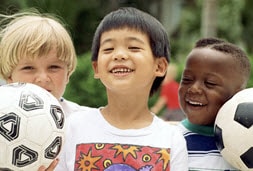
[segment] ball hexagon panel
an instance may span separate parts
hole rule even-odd
[[[222,129],[217,125],[215,125],[215,132],[214,130],[215,134],[216,145],[217,147],[220,151],[224,149],[224,145],[222,135]]]
[[[238,104],[235,112],[234,119],[236,121],[242,125],[247,128],[250,128],[253,124],[253,102],[246,102]]]
[[[252,147],[248,149],[245,153],[240,156],[240,157],[243,162],[248,168],[253,169],[253,147]]]

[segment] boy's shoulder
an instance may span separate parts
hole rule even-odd
[[[160,132],[166,132],[167,135],[171,134],[172,135],[176,135],[180,134],[182,135],[181,131],[180,130],[178,124],[179,126],[180,122],[167,121],[163,121],[165,120],[159,118],[159,120],[157,124]]]
[[[60,103],[67,117],[72,114],[75,113],[85,111],[90,109],[91,107],[86,106],[82,106],[76,103],[62,98],[61,100],[60,98]]]
[[[97,113],[99,112],[99,108],[90,107],[84,106],[80,106],[79,104],[78,109],[79,110],[76,110],[72,113],[73,117],[88,115],[92,114]]]

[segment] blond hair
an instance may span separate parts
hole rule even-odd
[[[6,80],[10,77],[19,60],[23,57],[34,59],[38,58],[49,53],[52,49],[56,49],[58,59],[59,59],[67,64],[69,77],[75,69],[77,60],[76,58],[76,54],[72,40],[69,33],[59,19],[48,14],[41,14],[37,12],[32,11],[28,12],[23,12],[11,15],[0,15],[1,19],[0,24],[1,27],[0,32],[0,75]]]

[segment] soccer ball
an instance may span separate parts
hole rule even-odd
[[[0,86],[0,170],[17,171],[35,171],[42,165],[48,166],[61,150],[64,140],[64,113],[57,99],[51,94],[39,86],[27,83],[13,83]]]
[[[225,160],[227,160],[231,165],[240,170],[247,171],[253,171],[253,110],[253,88],[249,88],[241,91],[236,94],[221,107],[218,113],[216,118],[214,132],[215,132],[216,144],[221,153]]]

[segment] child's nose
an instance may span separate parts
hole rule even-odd
[[[113,59],[116,60],[126,60],[128,57],[127,52],[126,52],[123,50],[117,50],[113,56]]]
[[[195,82],[195,83],[191,85],[188,89],[188,92],[195,93],[201,93],[202,92],[202,88],[201,83],[197,82]]]
[[[40,72],[36,74],[36,82],[39,83],[46,83],[50,81],[50,79],[48,73],[47,73],[43,71],[44,72]]]

